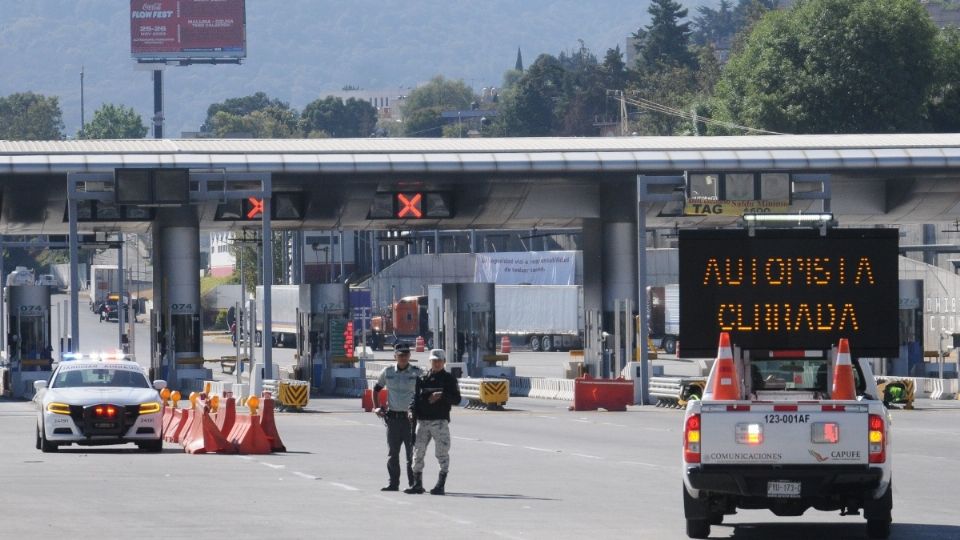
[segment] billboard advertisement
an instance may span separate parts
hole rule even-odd
[[[715,355],[720,331],[729,332],[733,343],[745,349],[780,350],[830,349],[841,338],[848,338],[853,352],[856,356],[889,357],[898,355],[898,233],[896,229],[835,229],[822,236],[818,230],[755,230],[753,236],[744,230],[682,230],[679,236],[680,318],[681,352],[688,357],[710,357]]]
[[[131,34],[131,55],[139,61],[151,61],[207,59],[237,60],[246,56],[245,26],[245,0],[131,0],[130,30]]]

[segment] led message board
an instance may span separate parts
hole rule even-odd
[[[729,331],[734,344],[744,349],[763,350],[798,350],[829,349],[843,337],[849,338],[854,356],[889,357],[898,355],[898,232],[894,229],[833,229],[823,236],[816,230],[769,229],[757,230],[751,237],[746,230],[682,230],[679,236],[680,326],[681,353],[685,357],[715,357],[720,331]]]

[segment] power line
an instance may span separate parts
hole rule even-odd
[[[691,115],[681,110],[671,107],[640,97],[633,98],[627,97],[624,93],[623,100],[637,107],[684,119],[690,119]],[[724,127],[730,129],[738,129],[754,133],[777,135],[782,135],[785,133],[770,131],[718,120],[703,116],[697,115],[694,120],[695,122]]]

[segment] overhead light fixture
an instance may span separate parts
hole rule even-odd
[[[828,228],[835,226],[834,215],[828,212],[821,212],[817,213],[792,213],[788,214],[772,213],[747,213],[742,216],[743,224],[747,229],[750,236],[754,236],[754,231],[758,228],[780,228],[803,227],[812,227],[820,230],[821,235],[825,235]]]
[[[756,224],[816,224],[829,223],[833,222],[833,213],[802,213],[792,214],[764,213],[748,213],[743,215],[743,220],[747,225]]]

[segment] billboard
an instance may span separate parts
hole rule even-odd
[[[131,12],[130,24],[132,57],[140,61],[153,61],[207,59],[227,61],[235,61],[246,56],[245,26],[245,0],[130,0]]]
[[[715,357],[720,331],[729,331],[734,345],[751,350],[800,350],[829,349],[844,337],[849,339],[853,355],[872,357],[895,357],[898,353],[899,288],[898,283],[898,234],[896,229],[835,229],[822,236],[818,230],[755,229],[753,237],[745,230],[682,230],[679,235],[680,329],[681,353],[687,357]]]

